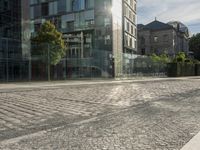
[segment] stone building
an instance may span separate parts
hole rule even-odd
[[[183,24],[179,22],[174,22],[164,23],[156,20],[146,25],[139,24],[138,27],[138,53],[142,55],[150,55],[154,53],[159,55],[165,53],[171,55],[169,56],[173,56],[179,52],[183,52],[188,53],[189,49],[188,43],[189,39],[189,35],[188,28]]]

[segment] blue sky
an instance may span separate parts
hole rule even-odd
[[[138,0],[138,11],[137,9],[138,17],[138,23],[146,24],[156,19],[154,18],[157,17],[157,20],[161,21],[166,23],[170,21],[180,21],[189,27],[189,29],[192,34],[199,33],[200,33],[200,0]]]

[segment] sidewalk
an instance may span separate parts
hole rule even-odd
[[[6,83],[0,84],[0,90],[10,89],[23,88],[43,88],[47,87],[64,86],[69,86],[86,85],[103,84],[112,84],[129,83],[136,82],[153,81],[162,81],[179,80],[196,79],[200,79],[199,75],[194,77],[188,77],[170,78],[166,78],[148,77],[144,77],[126,78],[106,79],[94,79],[88,80],[90,79],[76,80],[69,80],[57,81],[53,81],[47,82],[49,81],[33,82],[22,82]]]
[[[200,150],[200,131],[196,136],[191,139],[181,150]]]

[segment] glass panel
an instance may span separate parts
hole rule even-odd
[[[72,7],[73,11],[78,11],[86,9],[85,8],[85,0],[73,0],[72,3]]]
[[[67,9],[66,0],[59,0],[58,1],[58,12],[63,12],[67,11]],[[71,1],[69,0],[67,0],[67,1]]]

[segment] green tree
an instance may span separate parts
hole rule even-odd
[[[48,80],[50,80],[50,67],[51,65],[55,65],[59,63],[61,59],[65,56],[67,48],[65,43],[63,39],[62,38],[62,33],[61,33],[56,29],[55,25],[50,22],[51,21],[45,21],[47,22],[43,23],[41,27],[36,36],[32,38],[32,42],[34,46],[33,55],[38,55],[43,57],[44,59],[44,61],[48,62]]]
[[[197,59],[200,60],[200,33],[197,34],[192,36],[189,42],[189,47],[190,51],[194,52],[194,56],[196,60]]]

